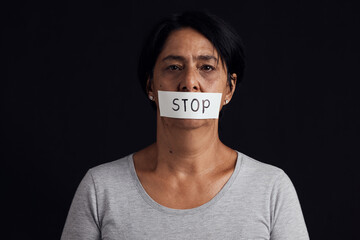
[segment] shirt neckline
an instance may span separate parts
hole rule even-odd
[[[164,206],[160,204],[151,198],[145,190],[142,185],[138,177],[135,169],[133,157],[134,153],[129,155],[127,160],[128,160],[129,167],[131,174],[132,179],[136,186],[139,193],[144,201],[153,208],[161,212],[174,215],[190,215],[198,213],[203,211],[207,209],[213,205],[221,199],[231,186],[235,180],[240,170],[243,160],[243,156],[240,152],[236,151],[237,153],[237,159],[235,164],[235,168],[232,174],[228,180],[222,188],[212,199],[205,203],[197,207],[189,209],[175,209]]]

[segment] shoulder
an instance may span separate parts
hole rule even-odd
[[[87,175],[90,175],[95,185],[102,186],[106,185],[109,186],[119,183],[119,182],[124,183],[130,179],[131,172],[130,170],[130,166],[133,154],[131,154],[117,160],[102,164],[92,168],[88,171]]]
[[[240,162],[237,179],[238,184],[253,194],[260,193],[269,197],[276,191],[283,191],[284,189],[293,188],[292,182],[288,176],[281,168],[265,163],[258,161],[253,158],[239,152],[239,157],[238,159]]]
[[[244,175],[250,177],[256,177],[257,179],[264,180],[268,180],[272,179],[274,180],[283,176],[286,175],[284,171],[280,168],[257,160],[242,153],[238,152],[239,156],[240,161],[241,160],[240,172]]]

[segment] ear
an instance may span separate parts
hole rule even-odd
[[[231,84],[230,86],[228,81],[227,84],[228,84],[227,88],[228,90],[226,95],[225,98],[226,100],[230,101],[234,93],[236,87],[237,77],[237,76],[234,72],[232,75],[231,73],[230,80],[230,84]]]
[[[153,82],[150,77],[150,75],[147,80],[146,87],[147,94],[150,95],[154,96],[153,89]]]

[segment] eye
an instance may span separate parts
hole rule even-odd
[[[209,72],[215,69],[213,66],[209,65],[203,65],[199,68],[202,70],[206,72]]]
[[[171,71],[175,71],[182,70],[182,67],[177,65],[171,65],[166,68],[167,69]]]

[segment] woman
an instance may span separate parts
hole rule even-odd
[[[244,68],[243,48],[239,37],[229,26],[215,16],[199,12],[191,12],[173,16],[159,23],[154,29],[143,49],[139,64],[139,76],[144,90],[157,109],[157,139],[155,143],[146,148],[119,160],[90,169],[79,186],[74,198],[63,232],[62,239],[265,239],[308,239],[308,235],[295,189],[286,174],[278,168],[257,161],[224,145],[220,140],[218,134],[218,117],[220,109],[231,101],[236,86],[241,80]],[[214,117],[205,117],[204,113],[217,111]]]

